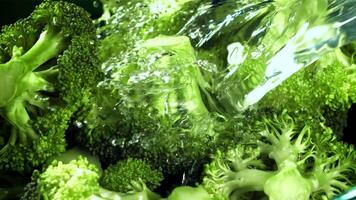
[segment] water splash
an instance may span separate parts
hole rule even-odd
[[[271,58],[267,63],[264,82],[259,85],[247,94],[244,99],[241,109],[243,110],[256,103],[266,94],[270,91],[275,88],[292,75],[304,67],[309,65],[320,58],[323,55],[351,42],[356,39],[356,0],[345,0],[337,1],[335,0],[330,2],[328,10],[328,15],[325,23],[315,26],[310,26],[309,23],[305,23],[299,30],[276,55]]]
[[[268,10],[271,0],[260,1],[248,0],[236,2],[236,1],[229,0],[219,4],[213,4],[209,3],[201,5],[197,11],[183,27],[178,33],[180,35],[186,35],[190,37],[196,47],[201,47],[212,38],[216,35],[220,34],[224,30],[231,26],[236,26],[236,23],[241,26],[248,22],[252,19],[259,15],[263,14]]]

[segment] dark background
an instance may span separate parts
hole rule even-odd
[[[0,0],[0,27],[7,24],[10,24],[21,18],[28,16],[33,10],[35,6],[42,2],[42,0]],[[356,132],[356,105],[355,103],[349,111],[348,116],[347,125],[344,130],[343,140],[349,143],[356,144],[356,140],[352,137]],[[99,1],[93,0],[65,0],[74,3],[82,7],[88,11],[91,15],[93,19],[97,18],[101,15],[102,11],[101,5]],[[221,0],[213,0],[213,2],[221,2]]]
[[[0,26],[8,24],[10,24],[21,18],[26,17],[31,13],[36,5],[40,4],[43,0],[0,0]],[[66,0],[66,1],[75,3],[76,4],[84,8],[89,12],[91,13],[93,19],[94,18],[98,18],[102,12],[101,5],[99,1],[89,0]]]

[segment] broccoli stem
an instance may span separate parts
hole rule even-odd
[[[308,200],[312,192],[312,182],[304,177],[303,177],[298,168],[298,165],[294,162],[288,160],[278,166],[279,170],[275,175],[266,182],[264,187],[264,191],[270,199],[277,200],[282,200],[286,199],[295,200]]]
[[[12,58],[6,63],[0,65],[0,90],[2,91],[0,97],[0,107],[3,107],[1,115],[8,119],[8,120],[17,130],[11,132],[10,138],[7,145],[4,146],[0,151],[2,154],[8,147],[8,145],[13,145],[19,137],[20,143],[27,143],[28,139],[35,140],[39,137],[38,136],[29,123],[30,117],[27,111],[26,104],[29,103],[43,107],[44,102],[35,99],[37,91],[54,91],[52,84],[47,81],[39,75],[52,75],[57,73],[56,69],[51,68],[43,72],[43,74],[34,72],[33,71],[63,51],[64,45],[63,46],[64,40],[63,34],[52,31],[44,31],[36,42],[25,54],[21,55],[22,49],[18,48],[14,45]]]
[[[11,132],[10,137],[7,143],[4,147],[0,149],[0,155],[4,154],[7,150],[9,147],[9,145],[15,145],[15,144],[17,140],[17,131],[16,129],[12,129]]]
[[[44,31],[41,35],[37,42],[22,56],[19,55],[18,48],[14,47],[14,51],[12,59],[6,63],[0,65],[0,87],[1,91],[0,100],[0,107],[4,107],[9,104],[12,99],[17,97],[17,93],[18,94],[25,89],[19,87],[19,84],[24,77],[37,68],[60,53],[63,48],[63,38],[62,34],[58,33],[57,34]],[[24,85],[27,90],[29,86]]]
[[[1,90],[0,99],[0,107],[3,107],[9,104],[9,103],[16,95],[18,88],[17,89],[17,84],[23,76],[23,71],[25,70],[21,67],[23,66],[21,62],[11,60],[11,61],[8,62],[4,64],[0,64],[0,92]]]
[[[196,82],[192,81],[191,85],[187,86],[187,88],[185,88],[185,93],[183,93],[184,95],[185,101],[184,101],[186,105],[185,106],[191,114],[192,114],[199,118],[202,116],[207,116],[209,112],[208,111],[202,99],[200,90],[198,85]]]
[[[18,128],[17,134],[18,134],[21,143],[25,143],[28,141],[28,137],[33,140],[37,139],[38,135],[34,132],[28,122],[29,122],[30,118],[27,112],[26,108],[24,104],[23,98],[19,98],[14,100],[12,104],[12,105],[8,107],[7,112],[7,116],[9,120],[12,124]],[[11,135],[16,133],[12,132]]]
[[[25,70],[26,72],[30,72],[34,70],[49,60],[53,58],[58,55],[62,51],[64,47],[63,43],[64,36],[60,33],[54,33],[50,31],[44,31],[40,36],[36,43],[23,55],[18,59],[21,59],[27,65]]]
[[[232,181],[230,181],[226,184],[227,188],[226,194],[230,195],[237,190],[242,190],[246,192],[249,191],[262,191],[264,190],[264,186],[268,179],[275,175],[275,173],[256,169],[245,169],[235,173],[230,177]]]

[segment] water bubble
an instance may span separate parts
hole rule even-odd
[[[83,127],[83,123],[79,121],[75,121],[74,124],[76,127],[81,128]]]

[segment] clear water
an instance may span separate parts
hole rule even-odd
[[[197,48],[202,46],[212,38],[216,35],[220,34],[220,32],[232,26],[241,26],[257,16],[262,14],[266,12],[269,8],[269,6],[272,1],[270,0],[261,1],[255,0],[249,0],[237,1],[230,0],[226,1],[222,1],[222,3],[214,4],[209,3],[203,4],[197,12],[186,24],[178,33],[180,35],[185,35],[189,36]]]
[[[304,24],[296,34],[294,37],[289,40],[283,49],[282,49],[268,61],[265,73],[265,81],[248,93],[245,97],[242,108],[244,109],[258,102],[262,97],[296,72],[314,62],[323,55],[356,39],[356,0],[345,0],[337,1],[335,0],[330,3],[329,9],[330,13],[326,22],[318,26],[310,27],[308,23]]]
[[[238,68],[246,59],[244,56],[249,53],[251,55],[257,57],[263,54],[267,59],[263,80],[253,88],[246,91],[242,91],[235,92],[227,91],[225,95],[236,100],[231,100],[234,108],[238,110],[244,110],[255,104],[269,92],[275,88],[292,75],[317,60],[323,55],[356,39],[356,0],[327,0],[318,2],[316,7],[326,5],[326,11],[319,16],[315,14],[316,19],[312,19],[303,23],[295,29],[294,23],[298,23],[297,16],[290,15],[287,23],[280,26],[285,28],[272,37],[280,41],[285,41],[284,46],[274,48],[273,44],[269,47],[260,44],[269,28],[277,28],[272,24],[272,20],[276,13],[275,9],[281,1],[262,1],[246,0],[237,2],[228,0],[216,5],[208,4],[202,5],[198,11],[178,33],[189,36],[196,47],[200,48],[210,41],[224,32],[231,30],[236,27],[252,26],[244,29],[249,31],[246,41],[237,41],[227,46],[228,53],[227,62],[228,64],[227,71],[224,78],[228,78],[239,72]],[[250,46],[255,45],[254,52],[245,52],[244,45]],[[252,19],[256,19],[259,15],[263,18],[258,24],[249,22]],[[220,90],[231,90],[231,88],[217,88]],[[301,1],[295,4],[302,5]],[[229,94],[238,94],[233,97]],[[285,35],[292,33],[291,37]],[[291,5],[289,9],[294,9]]]

